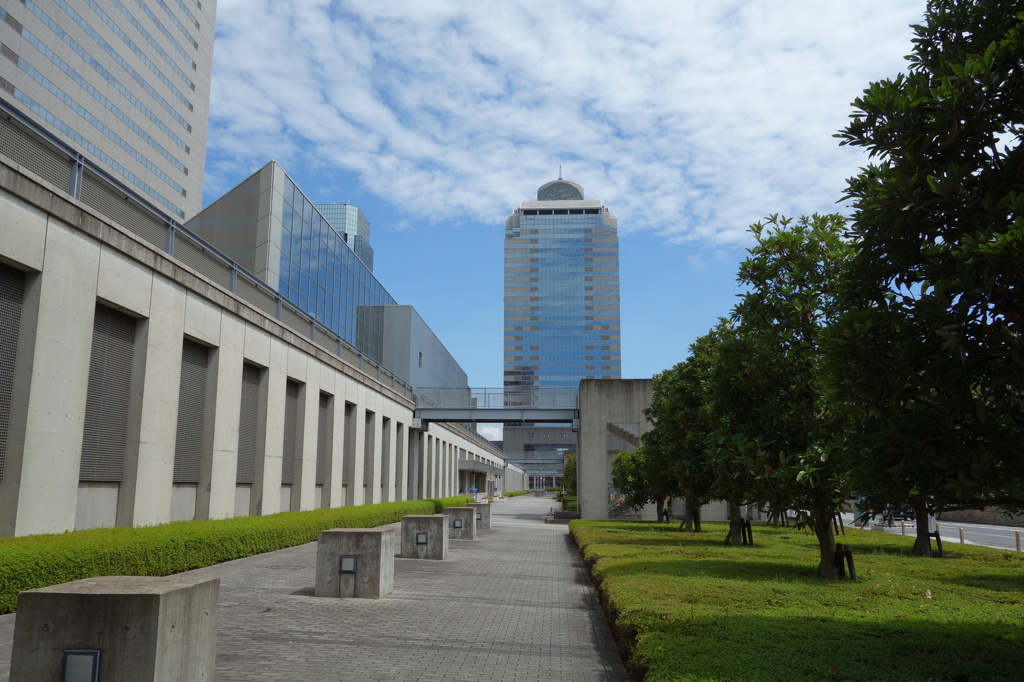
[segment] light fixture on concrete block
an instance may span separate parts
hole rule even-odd
[[[452,523],[452,527],[455,529],[462,529],[463,527],[463,520],[460,518],[455,518]]]
[[[100,650],[65,650],[63,660],[63,674],[61,678],[63,682],[98,682],[98,677]]]
[[[482,512],[479,512],[479,510],[476,514],[476,519],[477,521],[481,521],[483,520],[482,516]]]
[[[339,573],[345,574],[349,573],[353,574],[357,572],[357,557],[350,555],[340,555],[339,569]]]
[[[417,532],[415,535],[415,545],[428,545],[428,532]]]

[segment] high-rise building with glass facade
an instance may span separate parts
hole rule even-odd
[[[3,3],[0,14],[0,110],[6,114],[0,124],[0,151],[22,164],[33,165],[21,155],[40,153],[22,137],[29,133],[10,122],[11,118],[55,136],[81,157],[72,167],[53,160],[55,183],[87,201],[94,185],[82,173],[107,173],[178,221],[193,216],[201,207],[215,24],[216,0],[80,0],[24,0]]]
[[[583,378],[621,378],[618,235],[616,217],[598,200],[585,200],[582,186],[560,178],[539,187],[536,201],[525,201],[506,219],[504,258],[504,381],[506,395],[520,401],[524,395],[541,402],[549,389],[574,390]],[[575,448],[575,437],[569,426],[506,425],[504,439],[506,457],[529,472],[534,487],[559,484],[565,452]]]
[[[344,240],[368,269],[372,272],[373,268],[373,251],[370,245],[370,224],[368,220],[359,208],[349,203],[342,204],[314,204],[314,206],[342,236]]]

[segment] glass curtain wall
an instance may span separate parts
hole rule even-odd
[[[324,326],[344,339],[376,362],[381,362],[383,338],[383,315],[378,306],[395,305],[395,301],[339,234],[286,175],[284,182],[284,203],[282,209],[282,232],[279,292]]]

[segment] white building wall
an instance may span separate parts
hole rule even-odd
[[[481,452],[480,441],[442,424],[431,424],[428,434],[408,428],[413,415],[412,401],[288,328],[84,206],[0,158],[0,264],[27,272],[14,379],[14,395],[4,474],[0,481],[0,535],[53,533],[105,524],[126,526],[164,523],[175,517],[205,519],[313,508],[317,499],[315,478],[320,390],[333,396],[334,415],[331,452],[325,467],[321,501],[326,507],[407,498],[410,491],[422,497],[447,495],[457,478],[456,451]],[[94,312],[98,300],[138,318],[132,405],[123,481],[78,483]],[[182,344],[186,337],[211,347],[200,483],[173,485],[173,473]],[[264,367],[254,484],[236,485],[242,362]],[[302,383],[301,434],[293,486],[283,491],[281,483],[285,383],[289,379]],[[345,461],[346,403],[355,405],[353,458]],[[373,413],[374,436],[366,452],[366,410]],[[390,438],[383,438],[383,417],[388,417]]]

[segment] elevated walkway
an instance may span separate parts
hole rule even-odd
[[[579,416],[576,388],[553,388],[540,387],[528,389],[481,388],[458,389],[442,388],[421,388],[416,391],[416,407],[414,413],[414,427],[431,422],[506,423],[568,423],[578,428]]]

